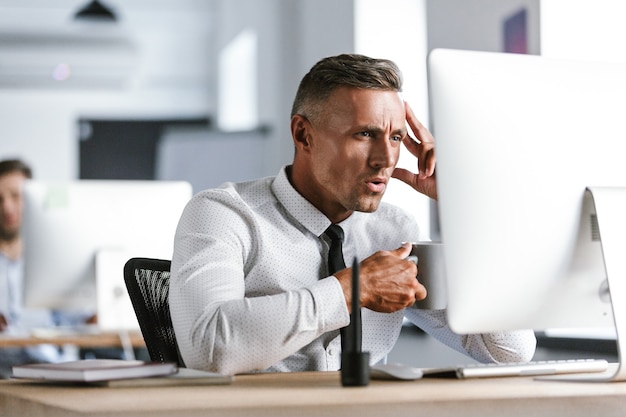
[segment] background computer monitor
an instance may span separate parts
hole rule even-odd
[[[626,64],[563,61],[528,55],[448,50],[435,50],[428,56],[432,127],[436,141],[440,228],[444,245],[449,296],[448,315],[451,328],[460,333],[518,329],[589,328],[612,329],[614,325],[603,260],[603,251],[592,203],[585,199],[586,186],[626,186],[626,137],[624,126],[626,111]]]
[[[191,186],[186,182],[146,181],[80,180],[64,182],[33,181],[25,183],[23,229],[25,270],[24,295],[25,307],[98,312],[99,325],[104,328],[120,328],[137,327],[135,316],[128,298],[123,280],[123,264],[131,257],[149,257],[171,259],[175,230],[182,211],[192,194]]]

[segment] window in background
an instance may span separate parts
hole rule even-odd
[[[250,29],[241,32],[226,46],[220,52],[218,60],[218,107],[217,124],[219,129],[225,131],[237,131],[254,130],[259,126],[258,105],[258,90],[257,75],[258,71],[257,58],[257,33]]]

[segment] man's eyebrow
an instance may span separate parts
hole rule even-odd
[[[361,125],[357,126],[357,130],[367,131],[376,132],[382,131],[383,129],[376,125],[366,124],[365,125]]]
[[[403,137],[407,135],[408,133],[408,129],[404,128],[399,128],[392,131],[393,136],[394,135],[398,135]]]

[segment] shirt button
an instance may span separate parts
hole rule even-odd
[[[328,349],[328,353],[330,356],[334,356],[338,354],[338,352],[336,348],[330,348]]]

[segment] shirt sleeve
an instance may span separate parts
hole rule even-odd
[[[170,288],[170,308],[174,327],[181,354],[187,366],[227,374],[234,374],[265,369],[296,352],[326,332],[349,324],[348,312],[340,285],[334,277],[317,280],[312,284],[301,288],[264,295],[246,296],[245,275],[255,262],[247,262],[247,258],[254,255],[255,243],[251,236],[254,231],[254,218],[247,214],[246,205],[223,191],[208,198],[194,198],[187,206],[181,218],[176,234]]]
[[[454,333],[448,324],[445,310],[423,310],[410,308],[405,310],[405,317],[414,324],[446,345],[482,363],[493,363],[526,362],[530,361],[534,355],[536,346],[536,337],[532,330],[505,331],[477,334],[461,335]]]

